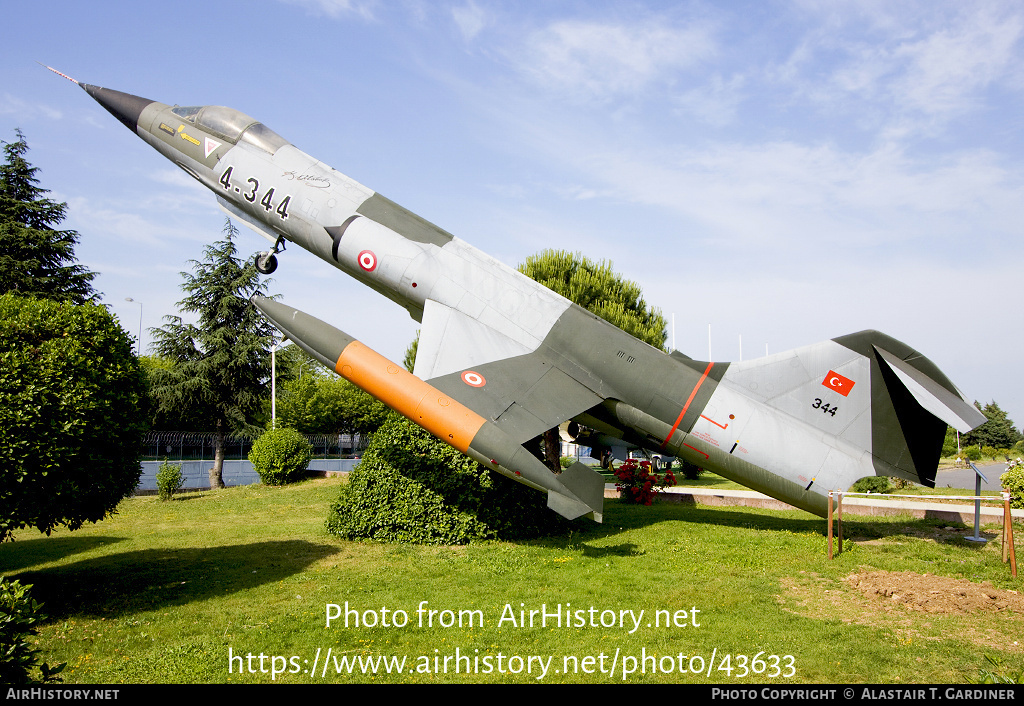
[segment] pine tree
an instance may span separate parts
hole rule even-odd
[[[305,434],[367,434],[376,430],[385,420],[389,412],[386,406],[347,380],[333,374],[322,374],[318,372],[307,372],[299,377],[278,385],[277,421],[278,427],[289,427]]]
[[[23,133],[18,129],[16,142],[4,143],[5,162],[0,167],[0,293],[10,292],[20,295],[79,304],[97,297],[91,283],[96,274],[77,264],[74,251],[79,235],[74,231],[57,229],[65,218],[67,205],[44,197],[49,191],[38,186],[37,170],[24,159],[28,149]]]
[[[254,294],[266,295],[266,282],[261,282],[252,261],[247,264],[236,258],[235,240],[239,231],[227,220],[223,239],[206,247],[204,261],[190,261],[195,273],[182,273],[185,281],[181,288],[189,295],[177,304],[180,310],[198,315],[198,324],[185,324],[179,316],[167,316],[164,327],[153,329],[156,355],[174,364],[151,371],[151,392],[161,410],[188,410],[190,415],[203,421],[207,429],[215,433],[215,463],[210,472],[211,488],[224,487],[222,475],[226,436],[231,432],[256,432],[256,417],[262,408],[270,377],[270,352],[275,330],[248,300]]]

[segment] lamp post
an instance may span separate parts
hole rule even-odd
[[[142,303],[137,301],[130,297],[126,297],[124,301],[131,303],[136,303],[140,306],[139,325],[137,343],[137,356],[141,356],[141,341],[142,319]]]
[[[272,366],[272,429],[276,429],[276,350],[288,340],[284,335],[281,340],[273,344],[271,348]]]

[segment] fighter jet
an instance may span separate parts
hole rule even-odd
[[[863,331],[783,353],[740,363],[701,361],[651,347],[304,152],[250,116],[228,107],[171,105],[88,84],[78,85],[135,134],[210,190],[223,210],[268,239],[273,247],[256,255],[258,270],[270,273],[286,243],[296,244],[404,307],[422,325],[415,368],[412,375],[335,327],[278,302],[256,298],[253,303],[288,337],[323,363],[441,439],[490,468],[548,494],[548,506],[570,519],[586,515],[601,521],[604,485],[600,475],[580,463],[554,475],[521,444],[571,419],[577,434],[591,432],[685,460],[804,510],[825,516],[829,490],[845,490],[861,476],[897,476],[932,487],[947,424],[965,433],[986,420],[932,362],[907,345],[876,331]]]

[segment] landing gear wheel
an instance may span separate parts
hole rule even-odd
[[[255,258],[255,267],[262,275],[268,275],[272,273],[277,269],[278,263],[276,256],[273,252],[259,252]]]

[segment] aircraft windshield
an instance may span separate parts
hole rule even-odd
[[[272,155],[281,147],[289,144],[285,139],[261,123],[255,123],[247,128],[240,138],[243,141],[267,152]]]
[[[172,113],[181,118],[194,124],[196,116],[201,109],[201,106],[176,106],[172,109]]]
[[[233,109],[221,106],[205,106],[199,113],[195,121],[198,126],[219,134],[232,142],[236,142],[243,131],[252,124],[256,123],[255,119],[245,114]]]
[[[172,113],[183,119],[204,129],[217,134],[232,143],[236,143],[241,140],[270,154],[274,153],[288,142],[271,130],[251,117],[234,109],[222,106],[177,106],[172,109]]]

